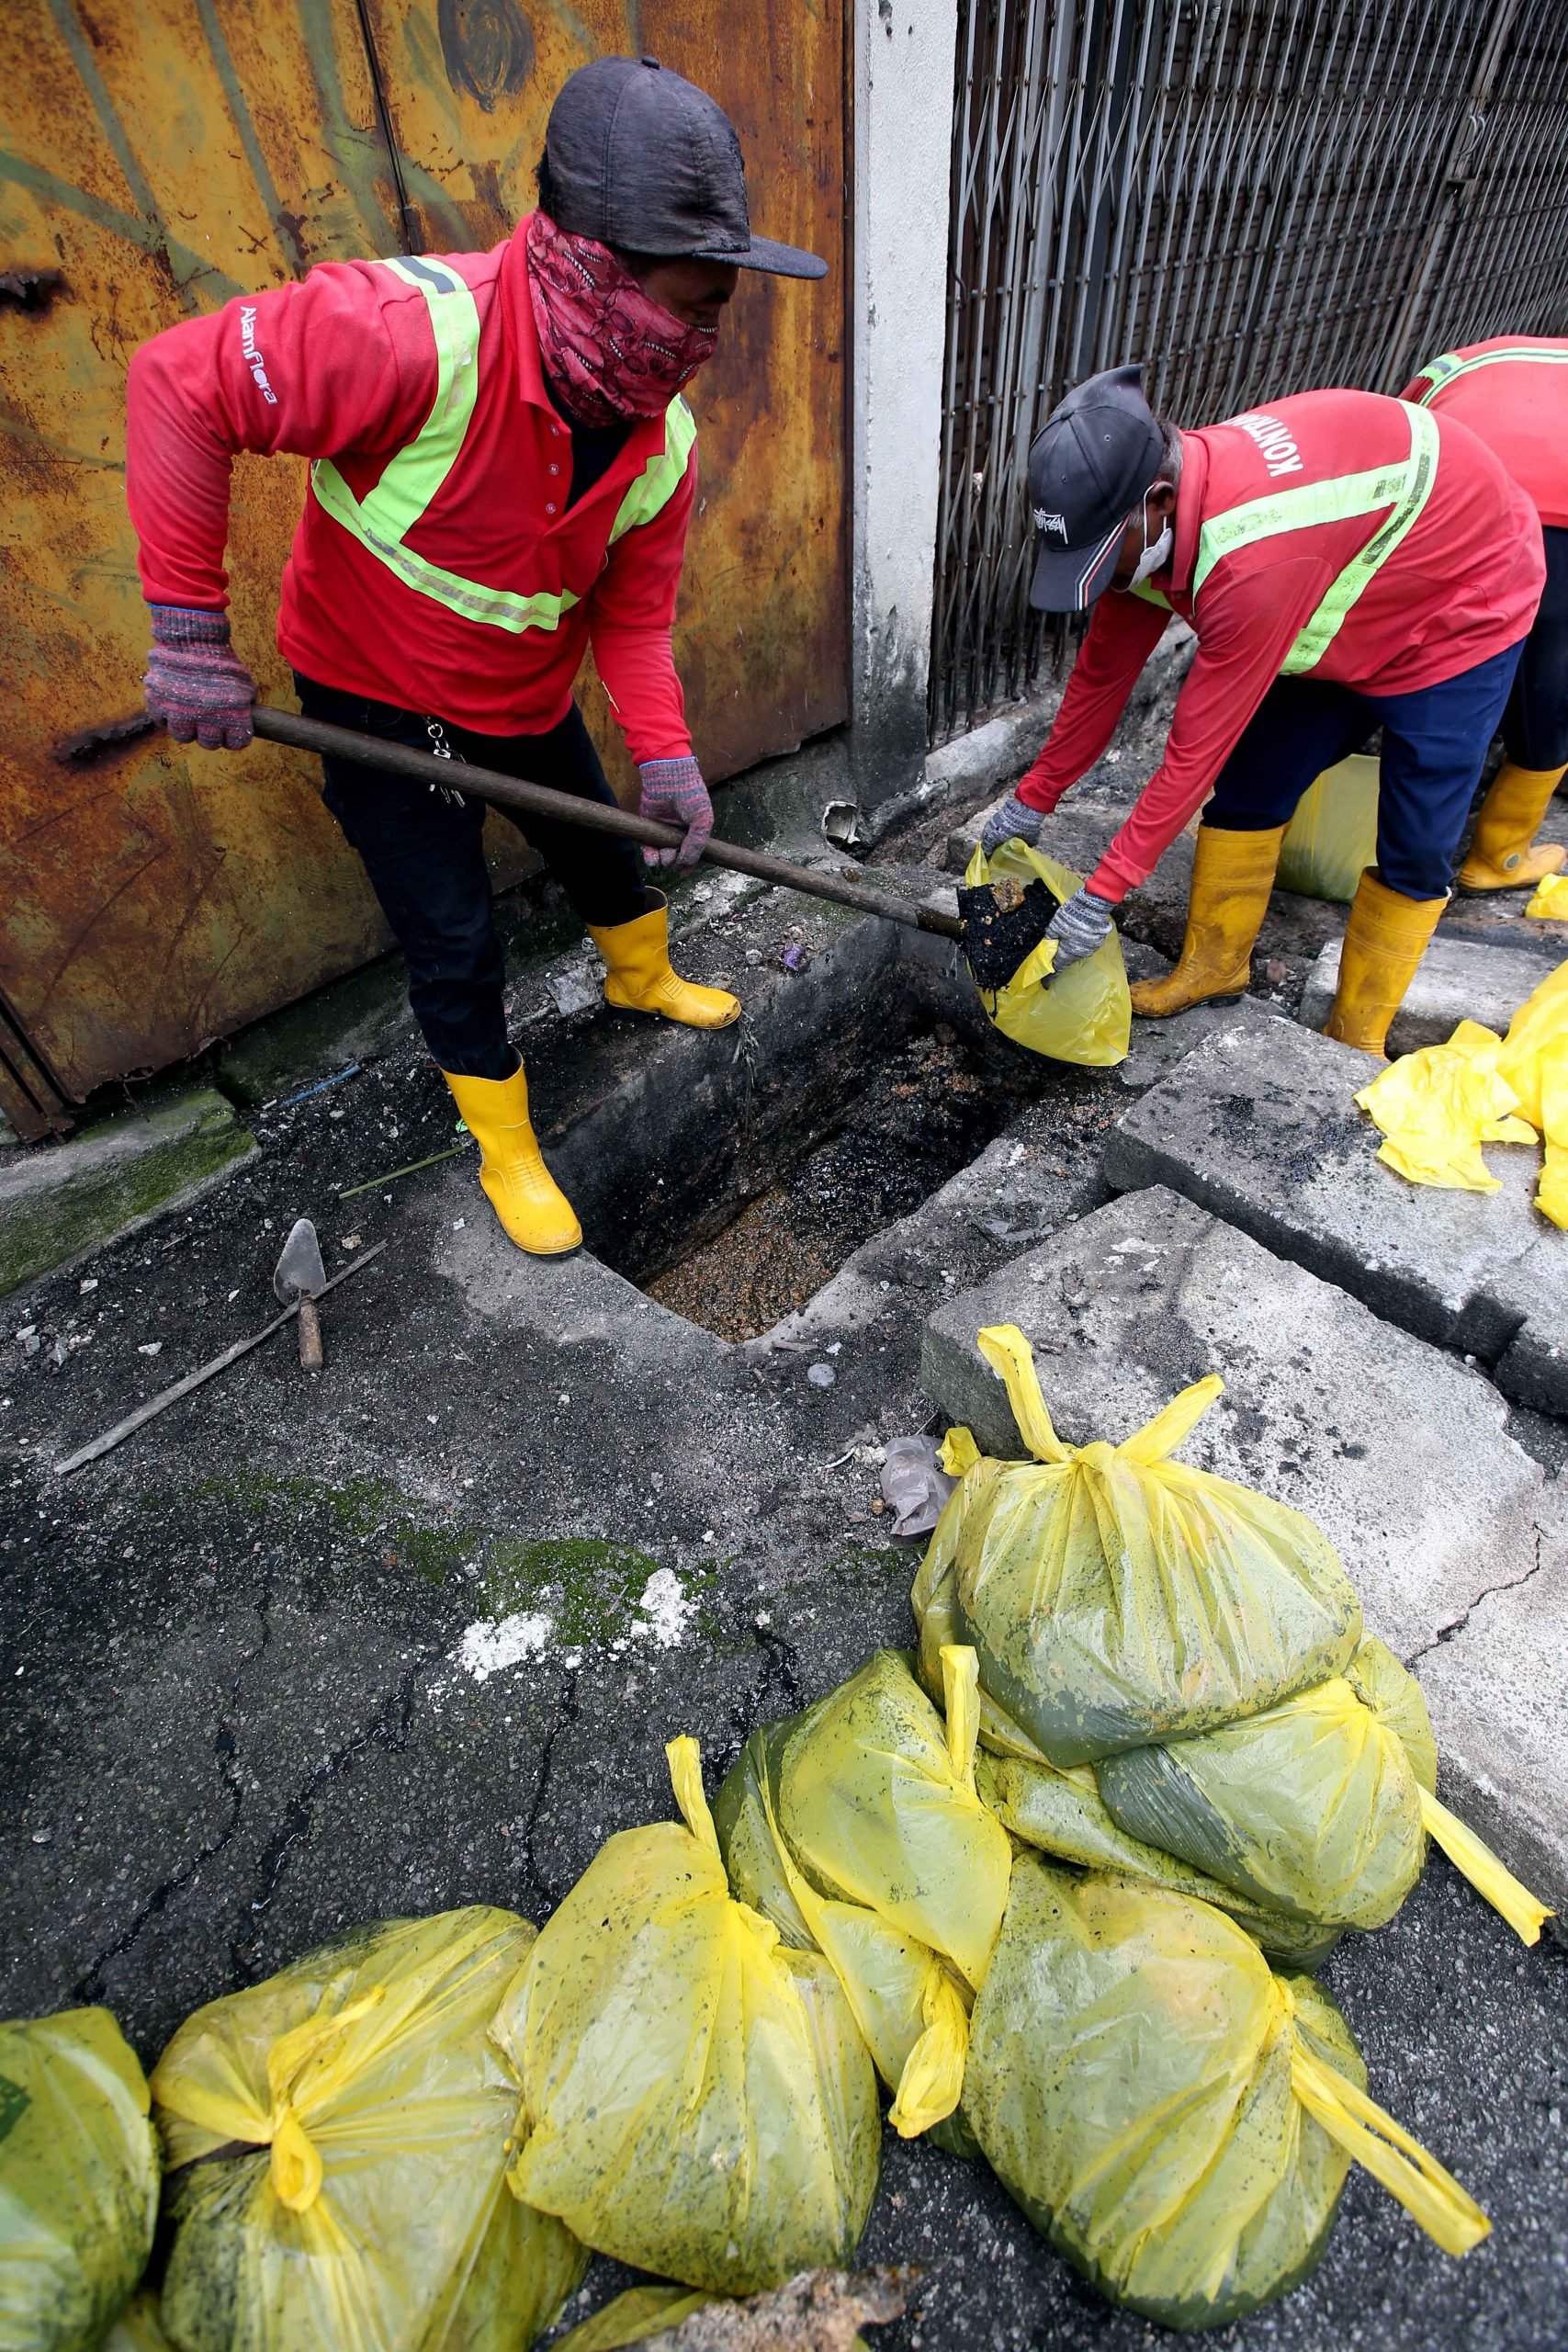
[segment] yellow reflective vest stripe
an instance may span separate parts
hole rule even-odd
[[[1201,527],[1190,593],[1195,599],[1216,565],[1224,558],[1264,538],[1320,525],[1350,520],[1388,508],[1384,522],[1338,574],[1285,655],[1280,674],[1301,674],[1316,667],[1375,573],[1398,548],[1421,514],[1436,477],[1438,448],[1438,426],[1425,411],[1404,403],[1412,425],[1409,454],[1372,469],[1270,492],[1207,518]],[[1145,582],[1134,592],[1163,606],[1168,598]]]
[[[1443,355],[1421,368],[1414,381],[1426,384],[1426,389],[1417,395],[1417,404],[1425,408],[1438,391],[1459,378],[1493,365],[1524,363],[1568,368],[1568,349],[1543,347],[1523,340],[1500,349],[1465,356],[1456,352]]]
[[[428,510],[457,462],[473,414],[479,386],[479,321],[472,292],[459,275],[427,256],[389,259],[378,264],[421,292],[427,305],[437,355],[437,384],[432,408],[417,435],[391,457],[374,487],[360,499],[330,458],[311,465],[310,488],[318,505],[408,586],[468,619],[519,634],[533,628],[553,630],[580,597],[570,590],[522,593],[490,586],[445,569],[408,548],[406,537]],[[674,494],[684,477],[696,433],[685,401],[677,396],[666,411],[664,444],[628,487],[611,526],[609,545],[655,517]]]

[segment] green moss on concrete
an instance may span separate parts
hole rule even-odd
[[[549,1610],[562,1641],[575,1645],[602,1644],[626,1634],[635,1623],[642,1591],[662,1563],[641,1552],[591,1539],[549,1540],[502,1539],[491,1545],[479,1591],[482,1612],[496,1619],[539,1607]],[[694,1578],[682,1579],[688,1597],[695,1598]]]
[[[0,1295],[103,1243],[158,1211],[174,1207],[255,1151],[254,1140],[223,1096],[203,1088],[142,1114],[104,1123],[60,1143],[39,1146],[0,1170]]]
[[[352,1478],[339,1487],[308,1478],[290,1478],[247,1472],[199,1482],[192,1494],[237,1510],[262,1526],[287,1512],[297,1522],[318,1514],[342,1537],[360,1544],[373,1537],[380,1539],[392,1565],[408,1565],[427,1582],[439,1585],[476,1553],[482,1540],[478,1530],[438,1526],[411,1514],[407,1498],[388,1482],[365,1477]]]

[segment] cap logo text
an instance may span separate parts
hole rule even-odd
[[[1037,507],[1033,511],[1033,522],[1038,532],[1056,532],[1066,543],[1068,536],[1066,522],[1062,514]]]

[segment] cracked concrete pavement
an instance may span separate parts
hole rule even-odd
[[[1062,1073],[974,1170],[854,1254],[828,1305],[780,1334],[807,1344],[732,1348],[669,1314],[600,1261],[524,1262],[496,1235],[464,1158],[338,1205],[338,1189],[451,1141],[450,1105],[423,1058],[400,1050],[308,1102],[259,1118],[260,1153],[228,1187],[10,1302],[39,1349],[0,1337],[0,1672],[6,1692],[0,1917],[6,2014],[103,1998],[149,2062],[188,2010],[360,1919],[487,1899],[542,1919],[612,1831],[670,1814],[662,1745],[679,1731],[699,1736],[711,1787],[753,1725],[793,1711],[850,1672],[874,1644],[911,1638],[908,1592],[921,1546],[888,1543],[871,1510],[879,1443],[940,1419],[919,1363],[923,1329],[962,1291],[992,1282],[1027,1321],[1028,1255],[1063,1247],[1100,1215],[1102,1137],[1130,1100],[1122,1073]],[[1226,2334],[1243,2351],[1556,2352],[1568,2298],[1568,2052],[1561,2030],[1568,1954],[1555,1940],[1527,1953],[1439,1858],[1390,1928],[1342,1944],[1325,1973],[1365,2049],[1377,2097],[1461,2177],[1494,2217],[1494,2238],[1461,2265],[1443,2258],[1367,2177],[1355,2175],[1325,2264],[1299,2293]],[[1103,2306],[1036,2237],[985,2170],[889,2136],[863,2257],[923,2261],[928,2276],[911,2313],[876,2335],[893,2352],[1146,2347],[1154,2331]],[[1271,1434],[1256,1364],[1235,1364],[1224,1434],[1265,1484],[1334,1447],[1373,1499],[1395,1448],[1413,1445],[1437,1514],[1468,1435],[1507,1468],[1509,1529],[1548,1483],[1448,1357],[1453,1412],[1424,1436],[1392,1394],[1364,1466],[1322,1429],[1312,1382]],[[302,1376],[285,1338],[67,1483],[51,1460],[265,1313],[271,1264],[291,1216],[317,1213],[331,1269],[383,1237],[388,1252],[328,1302],[324,1374]],[[1497,1704],[1513,1611],[1537,1606],[1549,1580],[1527,1560],[1486,1604],[1429,1543],[1397,1600],[1437,1644],[1423,1666],[1455,1721]],[[542,1116],[568,1119],[567,1066],[592,1056],[604,1091],[626,1058],[659,1051],[660,1093],[729,1084],[722,1041],[605,1038],[592,1015],[539,1042]],[[1155,1392],[1188,1342],[1123,1252],[1133,1338],[1117,1373]],[[713,933],[703,975],[757,983],[743,949],[785,918],[764,905]],[[1446,1686],[1481,1630],[1475,1687]],[[881,1002],[891,974],[867,963],[863,984]],[[585,2295],[600,2300],[615,2275],[596,2264]]]

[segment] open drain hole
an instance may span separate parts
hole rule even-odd
[[[745,1196],[723,1228],[640,1283],[665,1307],[733,1342],[757,1337],[805,1304],[863,1244],[912,1211],[974,1159],[1050,1082],[1050,1068],[1008,1048],[967,1042],[944,1023],[905,1040],[879,1062],[845,1073],[829,1131],[800,1137],[792,1155],[772,1154],[741,1188]]]

